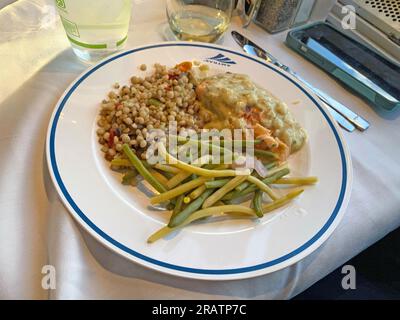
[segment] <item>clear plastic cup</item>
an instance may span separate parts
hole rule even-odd
[[[131,0],[54,0],[67,36],[74,52],[80,59],[86,62],[93,63],[114,52],[122,48],[126,42],[129,26],[131,14]]]
[[[220,39],[229,26],[231,19],[232,12],[234,8],[234,0],[167,0],[166,2],[167,16],[170,27],[175,36],[180,40],[210,42],[215,42]]]

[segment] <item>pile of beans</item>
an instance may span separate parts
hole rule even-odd
[[[146,149],[148,145],[147,139],[150,129],[160,129],[166,131],[168,127],[168,123],[172,121],[176,122],[178,132],[185,129],[200,130],[204,124],[199,114],[200,106],[195,94],[195,81],[190,73],[177,66],[168,70],[165,65],[155,64],[151,75],[144,77],[132,76],[130,85],[121,87],[116,83],[112,91],[108,93],[108,98],[102,101],[97,131],[98,139],[107,160],[123,157],[122,145],[127,142],[142,159],[146,159]],[[146,65],[142,65],[138,68],[143,72],[147,69]]]

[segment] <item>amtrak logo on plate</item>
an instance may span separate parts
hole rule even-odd
[[[204,61],[215,64],[229,67],[232,65],[236,64],[236,62],[231,59],[220,53],[212,57],[204,59]]]

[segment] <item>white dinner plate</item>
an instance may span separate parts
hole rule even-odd
[[[352,170],[349,152],[338,128],[324,106],[294,78],[262,60],[221,46],[198,43],[167,42],[131,49],[107,58],[83,73],[67,89],[56,106],[49,125],[47,139],[47,158],[50,172],[56,188],[62,200],[73,216],[93,237],[112,250],[137,263],[168,274],[190,278],[216,280],[242,279],[261,275],[287,267],[308,255],[324,242],[337,226],[347,205],[351,189]],[[315,186],[309,186],[301,196],[293,202],[257,221],[241,220],[219,220],[214,222],[193,224],[151,245],[146,242],[147,237],[165,224],[168,216],[165,212],[150,210],[148,196],[136,188],[121,185],[119,175],[111,171],[100,150],[96,134],[96,122],[100,104],[115,83],[128,84],[132,75],[144,74],[138,69],[141,64],[152,65],[157,62],[171,67],[180,62],[189,60],[199,60],[222,72],[227,71],[248,74],[252,80],[286,102],[294,116],[308,132],[308,141],[301,151],[290,157],[291,175],[318,175],[319,183]]]

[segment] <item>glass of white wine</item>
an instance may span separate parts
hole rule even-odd
[[[229,26],[234,5],[235,0],[166,0],[167,6],[166,8],[168,20],[171,30],[178,39],[188,41],[215,42],[220,38]]]

